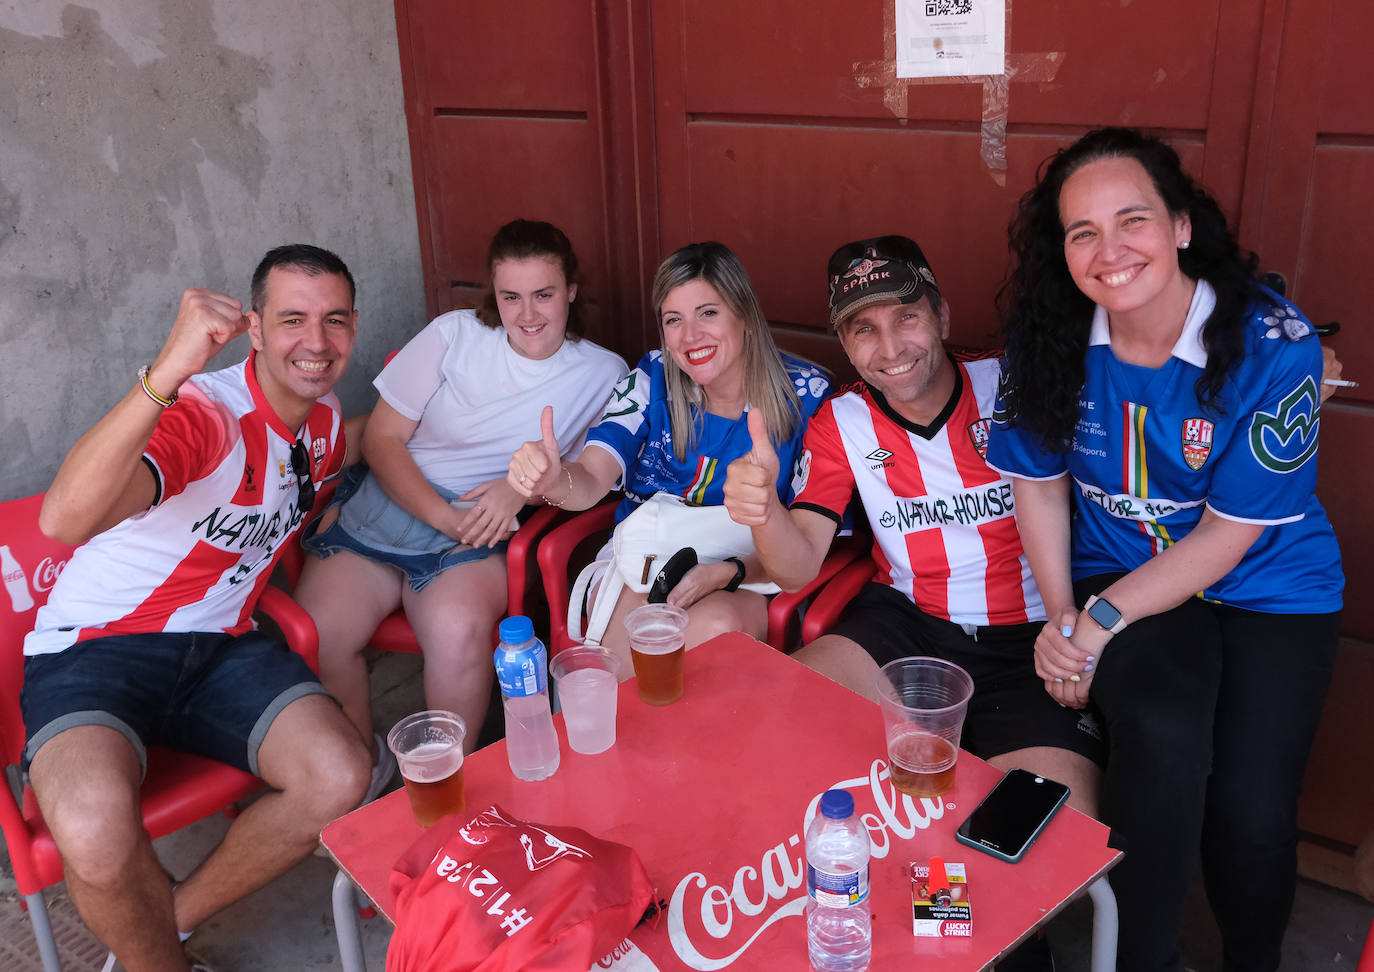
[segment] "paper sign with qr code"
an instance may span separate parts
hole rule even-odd
[[[896,77],[903,78],[996,75],[1004,74],[1006,9],[1004,0],[896,0]]]

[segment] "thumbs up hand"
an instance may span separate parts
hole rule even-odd
[[[747,414],[747,421],[752,443],[750,452],[729,464],[724,489],[724,503],[732,519],[741,524],[753,527],[765,525],[775,509],[780,508],[776,484],[780,467],[779,458],[768,436],[765,421],[761,412],[751,409]]]
[[[545,406],[541,414],[541,435],[539,440],[526,442],[514,453],[509,468],[507,482],[521,495],[528,498],[547,494],[550,490],[558,492],[557,488],[564,478],[560,450],[554,431],[553,406]]]

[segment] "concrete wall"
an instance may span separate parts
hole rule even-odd
[[[186,286],[205,286],[248,301],[250,273],[265,250],[282,242],[312,242],[336,250],[350,266],[359,284],[360,329],[357,352],[339,391],[349,414],[372,407],[371,381],[386,353],[424,325],[425,308],[392,0],[84,0],[0,0],[0,500],[45,490],[69,445],[133,384],[137,367],[157,355]],[[249,348],[243,336],[211,363],[217,369],[241,359]]]

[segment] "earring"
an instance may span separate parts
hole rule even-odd
[[[1187,250],[1190,245],[1190,240],[1185,240],[1179,244],[1178,248],[1183,250]]]

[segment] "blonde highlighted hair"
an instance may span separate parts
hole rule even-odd
[[[719,242],[709,241],[687,245],[674,252],[659,266],[653,282],[652,299],[658,317],[675,457],[683,462],[689,447],[694,447],[698,438],[705,397],[700,387],[680,369],[663,344],[662,306],[669,292],[698,278],[713,286],[728,309],[744,323],[743,347],[744,365],[744,395],[749,406],[762,412],[770,439],[776,447],[791,437],[800,422],[800,404],[790,376],[775,343],[743,262],[728,248]]]

